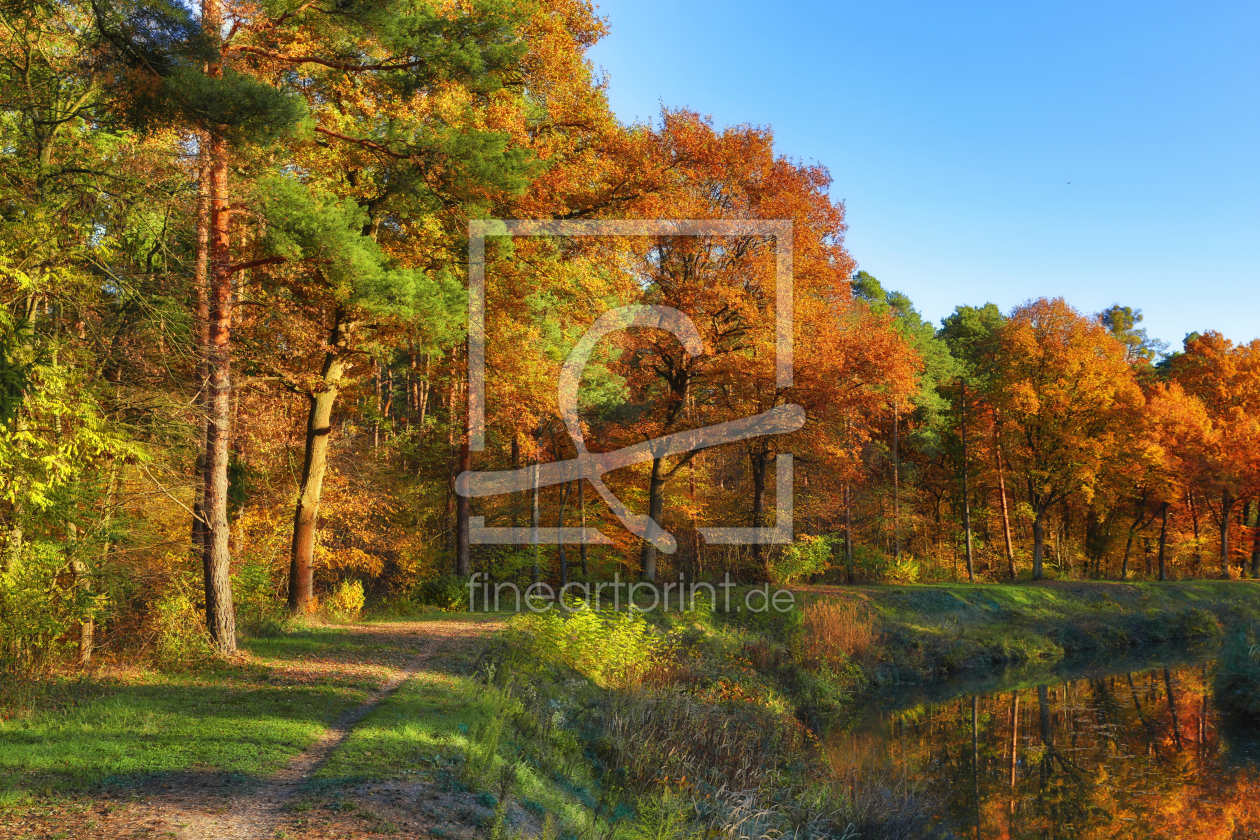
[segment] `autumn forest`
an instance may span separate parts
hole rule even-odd
[[[185,663],[193,650],[237,658],[241,638],[291,633],[294,619],[338,622],[372,611],[466,610],[469,575],[497,583],[614,580],[768,583],[805,590],[883,585],[1260,579],[1260,340],[1238,345],[1206,325],[1175,348],[1147,336],[1135,299],[1094,313],[1040,288],[1011,310],[967,300],[936,324],[845,247],[846,208],[828,192],[845,174],[780,155],[769,126],[717,125],[700,111],[665,108],[650,122],[622,123],[608,106],[607,81],[585,56],[609,25],[585,0],[419,2],[204,0],[198,9],[170,0],[2,0],[0,25],[0,670],[30,675],[150,654]],[[471,499],[456,490],[465,471],[523,471],[567,459],[738,421],[798,405],[805,423],[792,431],[650,456],[603,476],[607,496],[581,478]],[[483,220],[780,222],[771,232],[576,235],[486,236],[472,252],[471,224]],[[665,306],[690,318],[695,342],[649,325],[614,331],[596,343],[579,382],[576,442],[556,388],[573,347],[605,312],[638,305]],[[844,656],[811,660],[850,698],[894,673],[879,655],[846,640]],[[771,642],[739,642],[731,655],[776,685],[806,686],[767,651],[795,644],[765,629]],[[677,663],[609,677],[567,661],[599,685],[718,685]],[[705,540],[706,527],[784,527],[791,539],[744,545]],[[820,701],[781,711],[785,745],[838,709]],[[484,278],[484,345],[471,342],[468,293],[473,263]],[[672,537],[645,541],[623,527],[610,495]],[[530,528],[585,528],[601,540],[531,545]],[[866,613],[829,618],[807,612],[825,639],[830,620],[888,639]],[[484,392],[470,389],[470,347],[484,353]],[[480,527],[518,529],[509,545],[477,540]],[[984,706],[995,722],[1020,700],[1015,693]],[[775,281],[790,262],[790,320]],[[482,400],[484,431],[469,426],[471,400]],[[793,358],[789,381],[779,371],[785,345]]]

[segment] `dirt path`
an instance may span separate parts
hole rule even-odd
[[[475,644],[497,627],[491,622],[440,620],[361,625],[350,629],[357,641],[375,642],[414,652],[388,670],[391,676],[363,702],[329,726],[319,738],[272,777],[260,782],[242,781],[211,772],[139,789],[129,798],[107,797],[42,810],[36,823],[0,825],[0,838],[74,837],[95,840],[136,837],[165,837],[183,840],[272,840],[280,836],[294,836],[278,832],[286,818],[293,818],[285,809],[331,755],[346,739],[357,724],[407,681],[424,673],[430,661]],[[331,647],[326,656],[306,664],[313,671],[354,666],[344,652]],[[65,833],[46,834],[51,823]]]
[[[420,651],[397,673],[360,705],[331,725],[317,741],[274,776],[247,795],[234,800],[227,812],[218,814],[197,810],[182,813],[176,836],[190,840],[271,840],[285,815],[284,807],[349,735],[353,727],[405,682],[423,671],[426,664],[436,653],[452,645],[483,634],[489,629],[486,625],[453,621],[439,622],[432,621],[373,626],[371,634],[415,633],[422,639]]]

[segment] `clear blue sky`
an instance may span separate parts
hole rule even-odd
[[[708,113],[718,125],[749,123],[773,127],[779,154],[827,165],[834,179],[831,196],[847,203],[849,251],[887,287],[907,293],[926,316],[936,322],[957,304],[993,301],[1005,310],[1029,298],[1058,294],[1088,313],[1116,302],[1142,308],[1149,333],[1178,347],[1187,331],[1214,329],[1239,342],[1260,336],[1260,3],[1067,2],[854,2],[670,0],[603,0],[598,11],[609,18],[612,33],[591,52],[592,63],[609,73],[611,106],[624,122],[654,120],[661,104]]]

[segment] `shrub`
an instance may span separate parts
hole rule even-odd
[[[212,656],[213,653],[202,615],[195,605],[187,589],[180,588],[154,602],[152,606],[151,621],[155,634],[155,654],[158,659],[169,664],[181,664]]]
[[[283,617],[282,605],[276,594],[270,564],[255,557],[251,557],[241,564],[233,578],[233,592],[236,615],[242,629],[252,635],[259,635],[265,624],[279,622]]]
[[[75,585],[60,547],[51,543],[36,542],[25,546],[19,555],[11,559],[9,571],[0,573],[0,669],[17,670],[34,670],[50,662],[62,644],[62,638],[80,621],[92,615],[98,608],[97,599]]]
[[[770,576],[773,583],[785,585],[797,582],[812,575],[823,572],[829,567],[835,540],[829,536],[816,536],[804,535],[796,542],[777,554],[770,562],[769,567]]]
[[[420,604],[436,607],[441,610],[452,612],[462,611],[468,608],[469,590],[465,581],[457,576],[449,575],[424,581],[417,586],[412,595],[412,599]]]
[[[514,618],[509,626],[515,641],[540,663],[561,663],[571,667],[600,684],[628,685],[638,683],[662,648],[662,640],[640,614],[594,610],[583,604],[564,611],[553,609],[542,613],[521,615]]]
[[[351,622],[355,621],[361,616],[365,603],[365,597],[362,581],[342,581],[336,590],[324,600],[325,609],[329,616],[338,621]]]

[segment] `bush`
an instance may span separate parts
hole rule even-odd
[[[152,606],[151,621],[155,634],[155,655],[160,661],[170,664],[184,664],[214,655],[201,612],[197,608],[187,590],[182,588],[157,600]]]
[[[469,606],[469,591],[466,581],[456,576],[450,575],[424,581],[417,586],[412,594],[411,599],[420,604],[436,607],[441,610],[455,612],[466,610]]]
[[[790,584],[823,572],[828,569],[834,548],[835,539],[829,536],[815,536],[805,535],[781,552],[777,553],[769,565],[771,582],[781,585]]]
[[[38,542],[26,545],[20,555],[12,559],[10,571],[0,574],[0,670],[33,670],[49,663],[66,643],[62,638],[81,621],[93,616],[100,606],[101,597],[91,595],[76,585],[61,548],[55,544]]]
[[[328,615],[335,620],[346,622],[356,621],[361,616],[365,603],[365,596],[362,581],[342,581],[336,590],[324,600],[324,607]]]
[[[233,578],[233,594],[237,619],[243,631],[251,635],[259,635],[262,628],[269,623],[279,622],[283,617],[282,603],[277,596],[270,564],[255,557],[251,557],[241,564]]]
[[[629,612],[597,611],[583,604],[568,611],[554,609],[541,613],[520,615],[511,620],[509,629],[515,643],[541,664],[559,663],[571,667],[600,684],[628,685],[638,683],[663,647],[662,640],[641,614]]]

